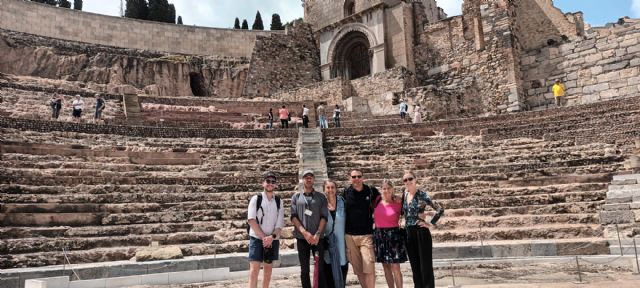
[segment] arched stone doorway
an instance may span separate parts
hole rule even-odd
[[[351,31],[341,38],[335,47],[334,58],[332,69],[332,78],[339,77],[350,80],[370,75],[371,73],[372,55],[368,38],[364,33],[357,31]]]

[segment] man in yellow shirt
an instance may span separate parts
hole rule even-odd
[[[565,91],[566,89],[559,79],[558,78],[555,82],[555,83],[552,88],[553,93],[555,100],[556,106],[559,107],[561,106],[562,100],[561,98],[565,96]]]

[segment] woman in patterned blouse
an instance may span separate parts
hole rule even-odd
[[[406,223],[407,239],[407,249],[415,287],[424,288],[424,287],[435,288],[435,279],[433,270],[432,251],[432,238],[429,228],[436,227],[425,220],[426,216],[425,210],[426,206],[431,206],[434,210],[438,211],[442,209],[440,205],[430,199],[427,193],[417,188],[417,179],[415,175],[412,171],[406,171],[402,179],[405,185],[404,200],[402,208]]]

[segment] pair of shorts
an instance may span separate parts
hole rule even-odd
[[[79,110],[73,109],[72,116],[76,118],[80,118],[81,116],[82,110]]]
[[[351,235],[347,234],[345,237],[347,257],[352,266],[355,274],[368,274],[375,273],[375,259],[373,235],[370,234],[366,235]]]
[[[272,253],[265,260],[265,249],[263,246],[263,241],[254,237],[250,237],[249,248],[249,258],[248,256],[250,262],[263,262],[267,260],[275,261],[279,259],[279,240],[273,240],[272,245]]]

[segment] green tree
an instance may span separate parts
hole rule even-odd
[[[254,21],[254,22],[252,26],[252,30],[264,30],[264,27],[262,19],[259,11],[258,10]]]
[[[241,29],[248,30],[248,23],[246,19],[244,19],[242,23]]]
[[[126,0],[125,11],[125,17],[130,18],[146,20],[148,19],[149,9],[148,5],[146,1],[147,0]]]
[[[178,16],[177,23],[177,24],[182,25],[183,25],[183,21],[181,16]]]
[[[58,2],[58,6],[64,8],[71,8],[71,4],[72,5],[70,1],[66,0],[59,0]]]
[[[82,0],[74,0],[74,5],[73,9],[78,10],[82,10],[83,2]]]
[[[149,0],[148,3],[148,15],[147,20],[159,22],[166,22],[169,16],[168,13],[168,4],[167,0]]]
[[[168,17],[166,18],[166,22],[169,23],[175,24],[176,22],[176,10],[174,4],[168,4]]]
[[[238,17],[236,17],[235,20],[234,25],[234,29],[241,29],[240,22]]]
[[[272,19],[270,27],[270,30],[284,30],[284,27],[281,21],[281,19],[280,17],[277,13],[272,15]]]

